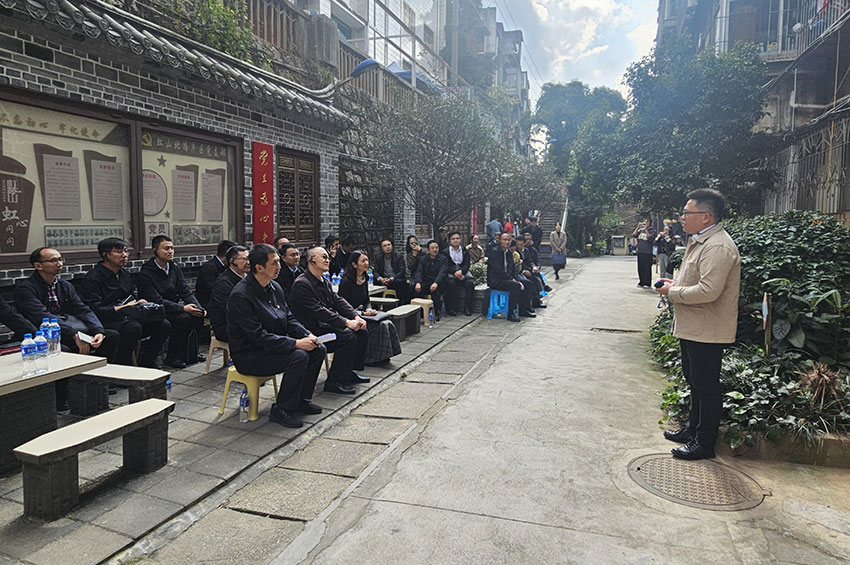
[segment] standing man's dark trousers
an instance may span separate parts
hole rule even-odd
[[[187,359],[188,337],[192,330],[199,331],[203,326],[203,317],[197,316],[193,316],[185,312],[169,313],[166,316],[171,325],[170,337],[167,355],[167,360],[178,360],[190,364],[196,363],[199,359]]]
[[[328,375],[326,384],[338,384],[345,385],[353,381],[353,371],[365,369],[365,358],[367,350],[369,334],[365,328],[354,332],[347,328],[335,331],[336,339],[325,343],[328,353],[335,353]]]
[[[509,312],[512,317],[518,309],[520,315],[526,314],[531,312],[531,296],[533,292],[531,286],[528,282],[522,283],[514,279],[509,281],[500,281],[490,286],[491,289],[509,292]]]
[[[472,276],[467,273],[462,280],[458,280],[453,274],[446,277],[446,309],[448,313],[456,313],[459,302],[458,294],[463,288],[464,296],[463,310],[466,312],[471,312],[474,289],[474,282]]]
[[[434,312],[439,314],[442,310],[442,295],[444,291],[444,284],[438,284],[436,291],[431,291],[430,287],[435,281],[423,281],[421,284],[421,292],[415,292],[415,285],[411,285],[412,296],[416,298],[426,298],[429,294],[433,302]]]
[[[704,343],[680,339],[683,372],[690,388],[690,407],[688,428],[692,437],[696,438],[699,445],[713,449],[717,438],[722,406],[722,398],[719,380],[724,344]]]
[[[396,292],[399,303],[401,305],[409,304],[411,296],[411,289],[409,283],[406,281],[393,281],[388,285],[388,289],[392,289]]]
[[[296,348],[289,352],[274,349],[268,350],[256,355],[242,356],[238,359],[234,358],[234,364],[239,372],[244,375],[261,376],[269,376],[284,372],[276,400],[278,407],[288,411],[300,411],[302,401],[309,401],[312,397],[316,384],[326,353],[325,346],[321,345],[310,352]]]
[[[653,255],[650,253],[637,253],[637,266],[640,286],[651,286]]]
[[[138,360],[139,366],[151,368],[155,367],[157,357],[164,343],[171,331],[171,324],[167,318],[160,322],[143,325],[134,320],[128,319],[104,324],[105,328],[117,331],[120,335],[118,349],[115,359],[118,364],[133,366],[132,355],[142,337],[150,336],[149,340],[142,344],[140,355]]]

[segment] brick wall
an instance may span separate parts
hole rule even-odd
[[[319,237],[339,230],[338,132],[323,122],[294,113],[208,80],[134,54],[128,49],[113,47],[104,38],[90,39],[77,34],[72,35],[53,23],[35,21],[19,13],[0,9],[0,90],[37,92],[61,101],[71,101],[206,133],[220,134],[244,139],[244,182],[236,188],[244,191],[244,221],[246,241],[252,241],[251,142],[258,141],[315,155],[319,157]],[[33,271],[17,268],[0,271],[0,291],[8,297],[8,287],[16,279],[26,276]],[[192,279],[197,268],[208,256],[179,258]],[[83,275],[92,265],[68,265],[68,276]]]

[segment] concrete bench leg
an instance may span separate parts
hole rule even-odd
[[[407,336],[406,328],[407,324],[405,319],[393,317],[392,321],[396,328],[397,333],[400,341],[404,341]]]
[[[89,416],[109,409],[108,396],[108,384],[83,377],[77,376],[70,379],[69,386],[69,398],[70,412],[75,415],[82,416]]]
[[[162,382],[145,386],[131,386],[129,389],[129,395],[128,402],[133,403],[152,398],[167,400],[166,382]]]
[[[79,495],[78,458],[76,454],[68,458],[54,463],[42,465],[23,463],[24,514],[48,521],[56,520],[64,515],[79,503]]]
[[[141,429],[123,435],[123,466],[125,471],[137,473],[146,473],[151,472],[167,464],[168,440],[168,416],[164,414],[162,418]]]
[[[420,330],[419,312],[414,312],[413,314],[405,317],[406,334],[418,334]]]

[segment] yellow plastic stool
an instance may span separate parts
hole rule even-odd
[[[258,419],[259,388],[261,384],[271,379],[272,380],[276,397],[278,390],[276,375],[266,376],[248,376],[240,374],[233,365],[228,369],[221,407],[219,413],[223,415],[231,382],[235,382],[242,383],[247,390],[250,399],[249,414],[249,421],[254,421]]]
[[[208,351],[205,369],[203,373],[205,375],[209,373],[213,353],[215,349],[223,349],[223,359],[224,363],[222,367],[226,367],[229,363],[229,346],[228,342],[221,341],[216,338],[212,332],[211,334],[209,351]]]
[[[429,299],[413,298],[410,303],[421,307],[423,312],[423,324],[428,324],[430,313],[433,308],[433,301]]]
[[[398,298],[396,290],[392,289],[384,289],[382,297],[385,298]]]

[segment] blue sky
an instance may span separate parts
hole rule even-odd
[[[523,32],[524,69],[529,71],[532,107],[536,102],[543,82],[564,82],[577,79],[592,86],[606,86],[620,90],[625,96],[626,90],[622,84],[622,76],[630,63],[649,53],[656,33],[658,0],[482,0],[483,6],[497,6],[498,20],[504,23],[506,29],[520,28]]]

